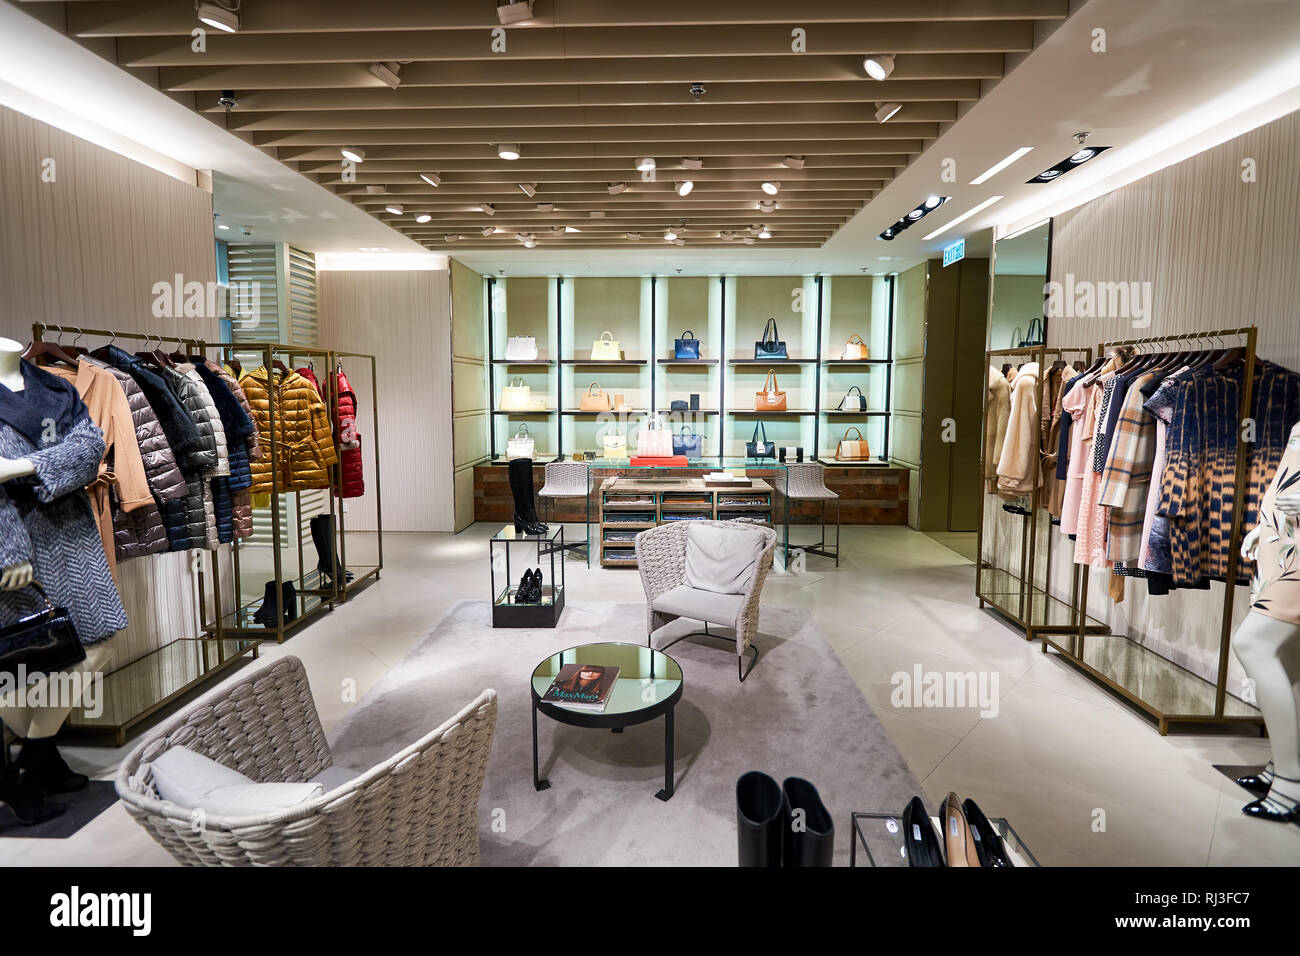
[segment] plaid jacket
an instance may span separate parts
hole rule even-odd
[[[1103,473],[1103,482],[1099,503],[1111,509],[1107,557],[1112,562],[1135,563],[1139,556],[1142,528],[1150,486],[1155,447],[1155,420],[1143,406],[1146,399],[1140,388],[1156,377],[1157,372],[1146,372],[1135,377],[1121,401],[1119,416],[1110,439],[1110,447]]]

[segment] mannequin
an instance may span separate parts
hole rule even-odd
[[[1260,523],[1243,539],[1242,556],[1246,561],[1257,562],[1252,609],[1233,637],[1233,647],[1255,689],[1256,698],[1271,738],[1272,759],[1261,773],[1238,778],[1237,782],[1260,798],[1242,809],[1247,815],[1282,822],[1300,822],[1300,596],[1299,557],[1286,551],[1296,543],[1300,511],[1300,423],[1292,431],[1279,470],[1260,506]]]
[[[7,338],[0,338],[0,383],[16,393],[25,389],[21,366],[21,356],[24,349],[20,343]],[[25,561],[0,570],[0,589],[13,590],[29,586],[33,576],[33,569],[30,562]],[[35,471],[34,465],[27,459],[11,459],[0,457],[0,483],[8,482],[14,478],[32,475]]]

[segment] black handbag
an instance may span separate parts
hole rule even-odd
[[[760,421],[756,424],[752,440],[746,443],[746,458],[775,458],[775,445],[767,440],[764,423]],[[762,440],[758,441],[760,430],[762,431]]]
[[[685,330],[681,337],[674,340],[674,357],[678,360],[698,360],[700,356],[700,340],[694,337],[693,331]]]
[[[46,608],[0,628],[0,674],[6,675],[17,681],[20,666],[29,676],[61,671],[86,660],[86,652],[67,608],[54,606],[39,583],[33,581],[30,586],[39,592]]]
[[[1035,317],[1030,321],[1025,338],[1019,343],[1019,347],[1028,347],[1043,345],[1043,328],[1041,318]]]
[[[683,412],[689,410],[688,403],[683,400],[672,400],[670,403],[670,411],[675,412]]]
[[[848,410],[866,411],[867,405],[865,397],[858,386],[854,386],[850,388],[837,407],[838,410],[845,410],[846,403],[851,406]],[[857,391],[856,395],[852,394]]]
[[[775,318],[769,318],[764,327],[762,340],[755,342],[755,359],[787,359],[788,355],[786,343],[780,339]]]

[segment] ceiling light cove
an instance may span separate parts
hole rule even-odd
[[[1070,171],[1084,164],[1111,147],[1108,146],[1084,146],[1061,161],[1027,181],[1027,184],[1040,184],[1054,181]]]
[[[1032,146],[1022,146],[986,170],[976,178],[970,181],[970,185],[980,185],[987,181],[1001,171],[1017,161],[1032,150]]]
[[[229,6],[215,2],[196,2],[195,6],[197,18],[207,26],[228,33],[236,33],[240,28],[240,18],[238,14],[240,3],[237,1]]]
[[[877,121],[883,124],[894,116],[900,111],[902,107],[901,103],[895,102],[876,103],[877,108],[874,115]]]
[[[419,175],[422,180],[429,185],[436,188],[441,184],[441,176],[437,173],[420,173]]]
[[[1004,198],[1003,196],[998,195],[989,198],[977,205],[967,212],[959,216],[940,228],[924,236],[922,241],[927,241],[937,236],[983,211],[985,209]]]
[[[884,80],[892,74],[895,64],[895,57],[891,54],[874,54],[866,57],[863,63],[864,69],[868,76],[875,80]]]
[[[521,150],[518,144],[498,144],[496,148],[499,158],[510,161],[518,160],[521,155]]]
[[[893,224],[882,232],[877,238],[882,240],[891,241],[909,227],[947,202],[950,197],[932,194],[901,217]]]
[[[340,149],[341,154],[345,160],[356,163],[363,162],[366,154],[364,149],[359,147],[345,146]]]

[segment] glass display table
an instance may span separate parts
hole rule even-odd
[[[850,866],[905,867],[909,865],[907,857],[902,824],[903,813],[853,812],[851,820]],[[989,822],[1001,837],[1007,855],[1015,867],[1038,867],[1040,864],[1005,818],[990,817]],[[938,817],[930,817],[937,833],[942,832]],[[858,861],[859,848],[865,855],[866,863],[861,865]]]
[[[505,525],[489,539],[493,628],[517,628],[556,627],[563,611],[565,599],[564,527],[557,523],[549,526],[548,531],[540,535],[518,534],[511,523]],[[519,601],[519,582],[524,572],[531,568],[544,569],[540,602]],[[557,570],[556,554],[561,556]],[[498,575],[502,576],[503,583],[499,583]]]

